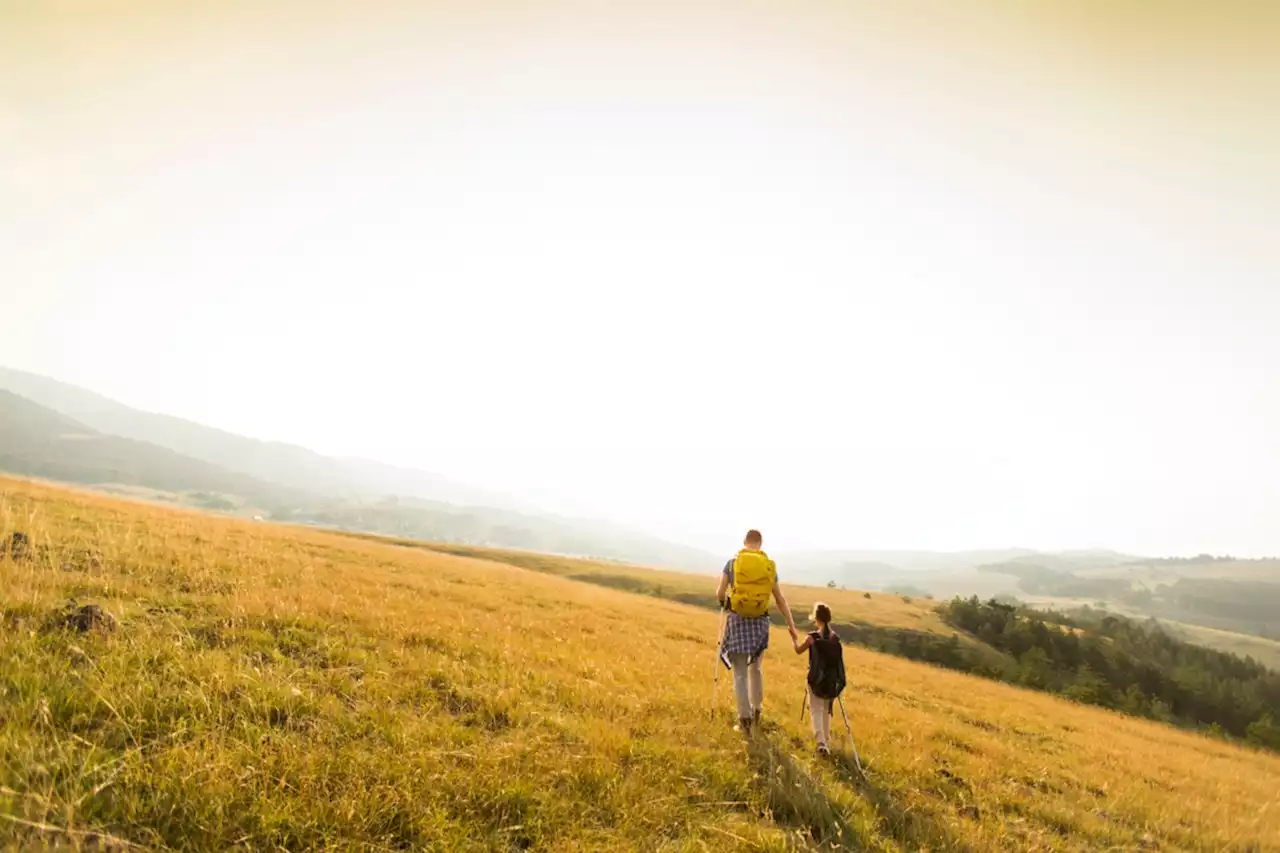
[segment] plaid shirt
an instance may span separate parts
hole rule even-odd
[[[726,620],[724,636],[720,651],[720,656],[726,667],[730,666],[728,659],[729,654],[748,654],[748,663],[752,662],[766,650],[769,644],[770,622],[767,614],[754,618],[745,618],[729,610],[726,614]],[[733,582],[733,559],[726,563],[723,572],[728,578],[731,586]]]

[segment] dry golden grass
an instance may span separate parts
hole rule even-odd
[[[40,547],[34,560],[0,560],[0,843],[8,849],[237,849],[658,851],[907,850],[1280,850],[1280,759],[1166,727],[857,649],[847,651],[851,682],[845,698],[869,773],[861,780],[845,761],[818,762],[798,715],[804,667],[779,631],[765,662],[768,730],[749,744],[729,728],[727,680],[722,677],[719,718],[710,718],[716,613],[519,567],[327,533],[206,517],[0,479],[0,534],[25,530]],[[112,634],[76,635],[49,629],[45,619],[69,598],[100,603],[120,621]]]

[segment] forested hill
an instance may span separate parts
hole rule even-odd
[[[1280,750],[1280,675],[1254,660],[1184,642],[1164,630],[1153,620],[1140,622],[1085,608],[1071,615],[1030,610],[994,601],[982,602],[975,598],[955,599],[939,608],[944,620],[1007,655],[1004,665],[974,667],[971,671],[1008,682],[1063,695],[1074,700],[1190,727],[1231,735],[1271,749]]]

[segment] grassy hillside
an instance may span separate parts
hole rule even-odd
[[[1269,707],[1274,718],[1280,711],[1275,687],[1243,660],[1238,661],[1206,653],[1200,641],[1187,646],[1177,639],[1201,640],[1183,633],[1166,640],[1150,633],[1145,625],[1101,618],[1107,614],[1077,614],[1081,624],[1068,630],[1061,621],[1043,622],[1036,610],[1025,611],[1010,622],[1004,618],[1015,610],[1007,605],[982,603],[979,608],[992,619],[969,620],[970,599],[945,603],[904,595],[788,585],[790,602],[797,613],[807,613],[816,599],[832,605],[837,629],[847,641],[914,660],[920,660],[964,672],[1069,696],[1076,700],[1199,729],[1222,732],[1242,739]],[[525,552],[390,540],[404,546],[496,561],[596,584],[713,609],[712,578]],[[1044,657],[1026,655],[1034,644],[1043,646]],[[1270,745],[1271,726],[1255,739]],[[782,615],[774,612],[773,622],[785,626]],[[1072,640],[1060,639],[1063,632],[1074,635]]]
[[[312,531],[213,518],[0,480],[0,535],[21,528],[37,546],[20,559],[0,558],[0,844],[6,849],[238,849],[662,851],[904,850],[1280,850],[1280,759],[1201,737],[852,648],[847,705],[870,773],[861,779],[846,761],[819,763],[798,717],[803,665],[777,633],[765,664],[769,728],[749,744],[729,728],[723,678],[718,716],[711,718],[714,612],[506,564]],[[59,628],[67,599],[100,604],[118,623],[114,631],[77,634]]]
[[[1271,640],[1267,638],[1175,622],[1163,623],[1174,634],[1183,638],[1189,642],[1245,657],[1250,657],[1280,673],[1280,641]]]

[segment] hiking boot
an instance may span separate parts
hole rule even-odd
[[[761,721],[762,712],[762,708],[756,708],[753,713],[752,722],[752,726],[758,726]]]
[[[748,736],[751,734],[752,724],[752,718],[748,717],[744,717],[739,719],[739,724],[734,727],[734,730],[741,732],[744,736]]]
[[[819,756],[825,758],[830,757],[831,753],[829,747],[823,743],[819,743],[817,747],[817,752]]]

